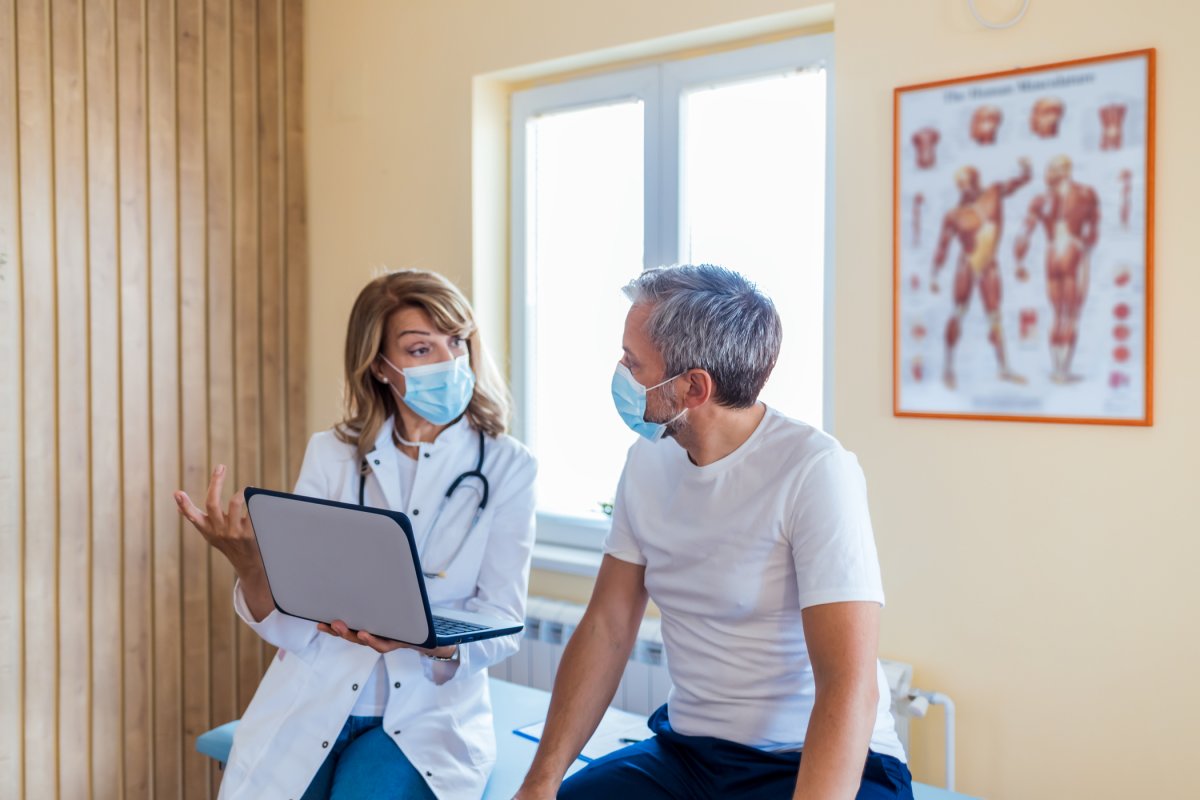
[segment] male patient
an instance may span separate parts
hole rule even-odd
[[[889,710],[889,693],[876,655],[882,588],[862,472],[855,457],[829,435],[767,407],[757,399],[776,362],[783,331],[773,303],[738,273],[707,265],[650,269],[624,288],[633,304],[625,322],[622,356],[613,379],[613,398],[622,417],[642,438],[630,449],[616,497],[611,530],[589,607],[566,648],[557,676],[542,742],[517,797],[521,800],[615,798],[912,798],[911,779]],[[659,608],[673,691],[648,722],[653,737],[601,758],[563,782],[564,774],[598,724],[617,687],[650,597]]]

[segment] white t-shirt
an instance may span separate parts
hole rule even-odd
[[[673,439],[653,443],[640,439],[630,450],[615,499],[612,527],[603,549],[623,561],[645,565],[645,587],[660,609],[668,668],[674,686],[668,700],[671,727],[682,734],[717,737],[773,752],[801,749],[816,695],[800,611],[805,607],[842,601],[884,601],[879,566],[870,522],[864,477],[856,459],[830,435],[768,409],[757,429],[737,450],[713,464],[698,468]],[[905,761],[890,712],[890,693],[881,667],[877,669],[880,699],[870,749]]]

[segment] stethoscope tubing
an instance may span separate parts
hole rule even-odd
[[[458,556],[488,504],[490,489],[489,481],[482,471],[485,453],[485,435],[483,431],[478,431],[479,442],[477,463],[474,468],[459,474],[452,482],[444,494],[438,510],[430,524],[431,531],[435,528],[445,507],[448,503],[453,493],[463,481],[472,478],[478,478],[482,487],[482,496],[471,522],[463,538],[454,552],[447,566]],[[367,476],[370,471],[368,461],[364,458],[361,465],[358,498],[359,506],[365,506],[365,487]],[[446,577],[444,571],[422,573],[428,578]]]

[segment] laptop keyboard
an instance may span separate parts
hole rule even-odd
[[[440,637],[446,637],[472,633],[477,631],[486,630],[487,626],[473,624],[458,620],[437,616],[433,616],[433,621],[434,633]]]

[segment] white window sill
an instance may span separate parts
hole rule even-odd
[[[537,536],[532,557],[532,566],[537,569],[588,577],[596,577],[603,556],[601,545],[607,534],[612,521],[600,515],[588,516],[574,516],[539,510],[536,515]]]
[[[596,577],[604,554],[597,549],[574,547],[538,542],[534,545],[532,557],[532,568],[537,569],[587,577]]]

